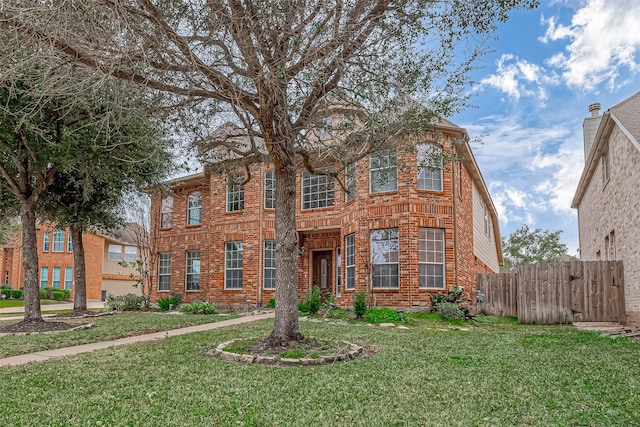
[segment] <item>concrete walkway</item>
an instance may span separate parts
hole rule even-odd
[[[203,331],[213,330],[231,326],[253,322],[274,317],[274,312],[252,315],[205,324],[170,330],[142,335],[129,337],[113,340],[75,346],[9,357],[0,359],[0,367],[7,366],[17,366],[33,362],[44,361],[57,358],[76,355],[102,349],[123,345],[160,340],[165,338]]]

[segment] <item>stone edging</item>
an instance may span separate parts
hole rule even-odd
[[[301,358],[297,359],[287,358],[281,358],[277,356],[267,356],[247,354],[241,354],[224,351],[225,348],[234,342],[242,339],[241,337],[220,343],[213,352],[213,355],[221,359],[225,360],[248,363],[277,366],[314,365],[323,365],[347,360],[354,359],[362,354],[363,348],[356,344],[345,341],[341,342],[351,347],[347,353],[334,355],[322,356],[318,358]]]

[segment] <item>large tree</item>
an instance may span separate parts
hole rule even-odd
[[[552,231],[538,228],[531,230],[528,225],[523,225],[507,237],[502,236],[502,245],[504,256],[504,262],[503,271],[515,271],[519,265],[542,263],[552,263],[557,262],[560,256],[567,253],[568,249],[567,244],[561,241],[562,230]]]
[[[328,165],[346,164],[370,152],[383,149],[399,137],[433,124],[435,118],[449,115],[464,104],[464,88],[471,65],[483,48],[482,42],[513,7],[535,7],[537,0],[336,0],[320,2],[300,0],[86,0],[24,5],[24,0],[5,0],[0,12],[0,25],[16,33],[33,37],[45,46],[64,54],[76,64],[174,95],[177,105],[190,107],[185,126],[207,137],[207,128],[232,119],[252,141],[239,143],[237,138],[209,139],[209,146],[217,151],[224,146],[231,149],[231,158],[240,164],[267,161],[273,165],[276,179],[276,321],[269,340],[272,345],[302,338],[297,320],[297,290],[296,167],[300,164],[313,171]],[[329,144],[311,134],[329,125],[342,144]],[[329,123],[327,117],[344,116],[338,123]],[[470,50],[455,50],[459,43]],[[408,96],[419,102],[406,103]]]

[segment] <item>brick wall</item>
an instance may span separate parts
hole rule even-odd
[[[331,276],[334,293],[337,270],[337,248],[342,248],[342,293],[336,299],[337,305],[350,306],[354,292],[365,290],[372,305],[399,307],[421,307],[430,305],[430,295],[438,290],[419,289],[418,232],[419,227],[439,228],[445,231],[445,276],[447,290],[461,284],[471,296],[477,269],[473,248],[472,178],[463,165],[460,193],[454,192],[456,164],[447,164],[443,173],[443,191],[422,191],[417,189],[417,168],[415,151],[401,146],[398,153],[398,191],[370,194],[369,157],[357,162],[356,183],[357,197],[347,203],[340,185],[335,185],[334,206],[325,208],[301,210],[302,172],[298,172],[296,205],[299,242],[306,249],[298,258],[299,297],[303,298],[311,286],[312,262],[314,250],[332,250],[332,267]],[[274,239],[274,210],[264,208],[264,175],[269,165],[255,165],[252,170],[252,179],[244,187],[244,210],[236,212],[226,212],[226,176],[214,174],[207,178],[197,177],[174,186],[173,223],[171,228],[160,230],[151,245],[160,252],[171,252],[171,291],[183,294],[186,302],[194,299],[209,300],[227,306],[242,306],[268,303],[275,291],[263,289],[263,255],[264,241]],[[399,289],[371,290],[370,239],[371,230],[397,227],[399,234]],[[243,241],[243,290],[225,290],[225,242]],[[185,292],[185,251],[198,248],[201,254],[200,288],[198,292]],[[356,290],[345,290],[345,265],[344,238],[354,232],[356,237]],[[193,190],[203,193],[202,225],[186,227],[186,199]],[[161,197],[155,196],[152,201],[152,217],[158,217]],[[445,152],[451,149],[452,142],[446,136],[442,141]],[[154,299],[164,294],[154,289]]]
[[[637,194],[640,183],[640,152],[616,124],[609,137],[610,179],[604,184],[601,158],[578,208],[580,251],[580,259],[586,261],[598,259],[598,250],[603,261],[609,258],[605,246],[605,239],[614,233],[616,259],[622,260],[624,264],[625,290],[626,306],[628,321],[640,322],[640,247],[637,240],[640,235],[640,198]]]

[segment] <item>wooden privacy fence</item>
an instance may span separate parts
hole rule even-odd
[[[625,322],[624,279],[622,261],[575,261],[553,264],[540,264],[520,266],[515,273],[478,274],[476,286],[481,300],[478,304],[478,311],[490,315],[505,316],[517,316],[520,323],[559,324],[578,322]]]

